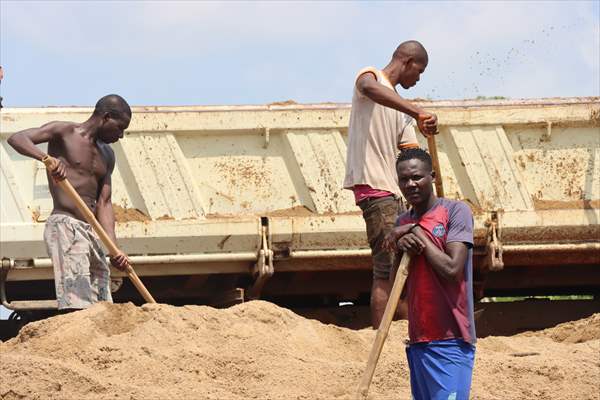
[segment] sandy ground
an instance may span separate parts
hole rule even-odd
[[[223,310],[200,306],[147,305],[143,306],[99,304],[91,309],[30,324],[23,328],[19,336],[0,345],[0,399],[6,399],[275,399],[352,399],[376,333],[369,329],[355,331],[304,318],[267,302],[254,301]],[[472,395],[472,399],[600,399],[600,313],[586,319],[561,325],[548,330],[509,337],[489,337],[478,341]],[[410,393],[403,341],[408,333],[405,320],[393,324],[371,386],[370,399],[410,399]]]

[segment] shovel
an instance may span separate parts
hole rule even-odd
[[[431,135],[427,137],[428,149],[432,159],[432,165],[435,172],[435,181],[436,193],[437,197],[444,197],[443,185],[441,172],[437,150],[435,136]]]
[[[78,209],[83,215],[86,221],[92,226],[107,249],[109,254],[113,256],[120,251],[97,220],[94,215],[75,190],[66,178],[56,182],[67,194],[75,204]],[[125,271],[128,277],[147,303],[157,303],[137,275],[130,264],[128,264]],[[42,160],[48,170],[53,170],[58,160],[50,156],[45,156]]]
[[[370,353],[366,369],[360,381],[356,398],[358,400],[366,399],[376,366],[393,319],[407,275],[407,269],[410,262],[410,256],[405,252],[402,257],[384,313],[382,320],[377,332],[376,338]]]

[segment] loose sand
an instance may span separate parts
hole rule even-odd
[[[146,305],[138,308],[130,304],[99,304],[90,309],[29,324],[22,329],[19,336],[0,345],[0,398],[5,399],[259,399],[352,399],[376,333],[369,329],[355,331],[306,319],[267,302],[254,301],[223,310],[200,306]],[[584,320],[564,324],[542,332],[521,334],[513,337],[488,337],[478,342],[472,395],[473,399],[600,399],[600,313]],[[410,394],[403,342],[407,332],[406,322],[400,321],[393,324],[376,371],[369,399],[410,399]]]

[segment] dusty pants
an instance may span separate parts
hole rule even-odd
[[[48,252],[53,264],[57,300],[59,309],[80,309],[89,307],[95,303],[101,301],[113,302],[110,287],[110,271],[101,242],[89,224],[66,215],[54,214],[47,219],[44,234],[44,239]]]
[[[399,214],[404,211],[404,206],[397,197],[391,195],[386,197],[376,198],[368,198],[357,203],[362,210],[367,230],[367,238],[372,251],[373,267],[373,275],[374,279],[381,279],[388,280],[393,262],[393,255],[382,247],[386,235],[392,231],[394,227]]]

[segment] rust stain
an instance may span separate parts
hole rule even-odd
[[[430,103],[434,102],[430,99],[428,99],[416,97],[417,98],[412,98],[411,101],[423,103]]]
[[[165,214],[162,216],[157,218],[157,220],[174,220],[175,218],[169,215]]]
[[[312,216],[317,215],[305,206],[299,205],[301,206],[297,206],[290,208],[286,209],[282,209],[271,211],[264,214],[267,216]]]
[[[563,201],[545,200],[533,199],[534,208],[538,210],[546,210],[569,209],[600,209],[600,200],[583,200]]]
[[[218,248],[222,250],[223,249],[226,242],[230,239],[232,235],[227,235],[217,244]]]
[[[485,211],[485,210],[481,208],[481,207],[477,205],[472,201],[469,199],[467,198],[462,200],[469,206],[471,210],[474,215],[480,215],[486,212]],[[458,199],[458,195],[457,193],[457,197]]]
[[[116,222],[130,222],[134,221],[143,222],[149,221],[152,219],[141,211],[137,209],[133,208],[125,208],[118,205],[113,204],[113,210],[115,217]]]
[[[311,211],[308,207],[301,205],[289,208],[275,210],[262,213],[261,215],[273,217],[333,217],[349,215],[362,215],[362,212],[359,210],[355,211],[339,212],[335,212],[330,210],[322,213],[318,213]]]
[[[334,217],[348,215],[362,215],[362,211],[334,212],[315,213],[307,207],[302,205],[299,205],[294,207],[269,211],[256,212],[252,214],[243,214],[244,216],[251,215],[270,217],[329,217],[333,216]],[[204,216],[208,219],[231,219],[240,218],[241,214],[226,214],[210,213]]]
[[[219,191],[218,191],[214,193],[227,199],[232,202],[234,202],[235,199],[231,196]],[[212,202],[212,198],[211,197],[211,202]],[[211,203],[212,206],[213,203]]]
[[[215,163],[215,167],[219,172],[228,182],[233,188],[251,188],[255,190],[262,187],[270,187],[272,180],[272,173],[270,169],[265,166],[265,160],[239,159],[232,159],[228,161],[220,161]]]
[[[295,105],[299,104],[295,101],[290,99],[290,100],[275,102],[273,102],[266,105],[268,106],[282,106],[291,105]]]
[[[33,210],[29,209],[31,210],[32,221],[35,222],[44,222],[40,220],[40,213],[38,209]]]
[[[516,161],[518,161],[518,165],[524,170],[526,169],[526,164],[524,160],[524,156],[522,154],[520,154],[516,156]]]
[[[225,214],[211,213],[207,213],[205,216],[206,219],[239,219],[241,215],[237,214]]]
[[[587,226],[571,227],[565,230],[565,226],[538,226],[525,228],[521,227],[511,228],[507,227],[503,227],[502,238],[503,243],[508,244],[535,243],[548,243],[570,241],[597,241],[600,233],[600,226],[596,225],[585,225]]]
[[[591,121],[593,126],[600,126],[600,108],[595,108],[597,109],[592,109],[590,112],[590,121]]]

